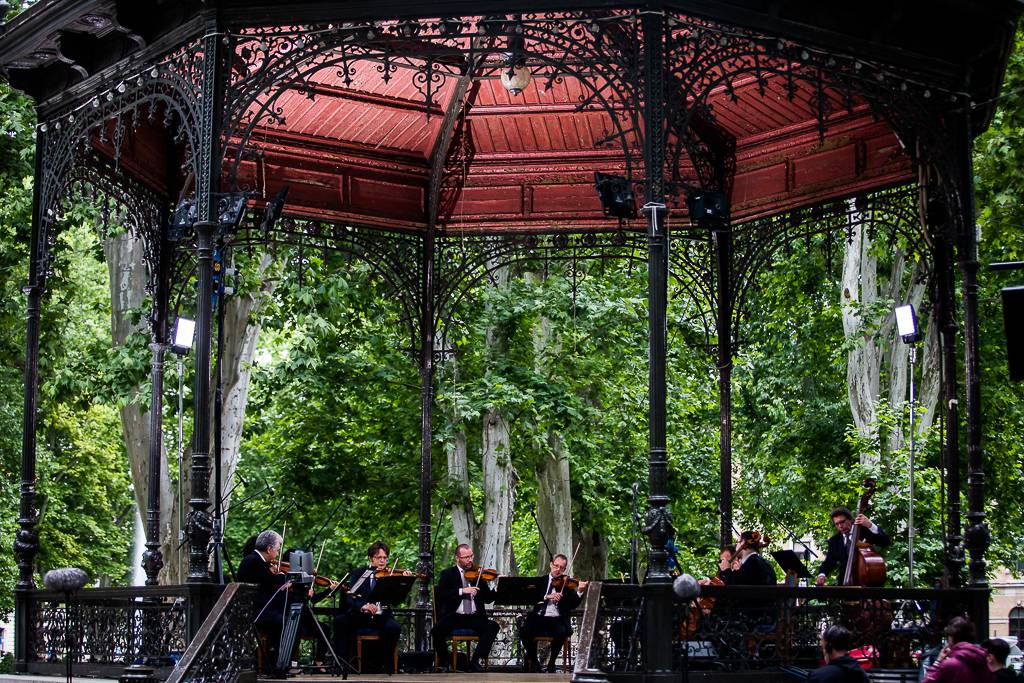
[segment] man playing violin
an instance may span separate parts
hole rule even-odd
[[[265,530],[257,536],[254,550],[243,558],[238,567],[237,578],[239,582],[255,584],[257,586],[253,607],[255,617],[254,622],[257,631],[266,636],[267,650],[263,659],[265,672],[272,673],[271,669],[276,663],[280,644],[284,610],[286,609],[286,593],[291,584],[286,574],[276,572],[272,565],[279,557],[283,538],[272,530]]]
[[[843,570],[847,564],[853,524],[857,524],[863,527],[859,532],[859,541],[879,546],[888,546],[891,542],[891,538],[867,517],[861,513],[855,520],[850,510],[845,507],[838,507],[832,511],[831,519],[838,532],[828,539],[826,557],[820,567],[816,582],[818,586],[824,585],[828,574],[838,567],[840,570],[837,576],[837,585],[843,585]]]
[[[529,671],[541,671],[537,653],[537,636],[548,636],[553,638],[547,664],[546,672],[554,673],[557,654],[561,651],[565,641],[572,633],[570,618],[571,612],[579,603],[589,582],[572,580],[576,585],[569,584],[571,578],[565,575],[568,559],[564,554],[557,554],[551,561],[547,584],[543,594],[538,596],[537,605],[527,616],[525,622],[520,631],[520,635],[525,653],[524,667]]]
[[[389,556],[389,548],[383,541],[375,541],[367,550],[368,566],[352,572],[351,587],[346,598],[346,608],[335,618],[335,649],[340,658],[347,661],[356,636],[360,634],[375,634],[380,636],[384,658],[384,669],[389,673],[393,673],[393,659],[391,655],[398,642],[401,629],[389,606],[367,600],[376,583],[378,573],[386,573]]]
[[[482,576],[483,572],[473,565],[474,555],[472,549],[466,544],[460,544],[455,551],[455,565],[440,572],[435,594],[437,622],[430,631],[441,669],[445,670],[450,658],[448,642],[454,629],[472,631],[479,639],[469,666],[471,671],[481,671],[480,659],[486,660],[499,630],[498,623],[487,618],[486,604],[495,602],[496,594]]]

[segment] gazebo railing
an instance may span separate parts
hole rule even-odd
[[[188,604],[190,589],[186,586],[157,586],[119,589],[83,589],[69,596],[62,592],[33,591],[27,595],[29,621],[22,633],[26,639],[25,660],[17,663],[20,671],[39,674],[63,674],[69,648],[76,676],[117,677],[127,666],[144,663],[155,668],[159,677],[165,677],[186,648],[188,641]]]
[[[672,630],[650,641],[646,640],[644,588],[629,585],[593,584],[580,634],[580,650],[573,681],[627,681],[640,678],[646,671],[643,643],[655,642],[673,649],[673,673],[775,671],[797,668],[810,670],[821,664],[820,634],[827,625],[842,624],[854,633],[855,646],[852,654],[874,669],[917,670],[923,655],[941,643],[943,627],[953,615],[981,615],[987,607],[988,591],[975,589],[949,590],[817,587],[703,587],[704,606],[674,598]]]
[[[182,658],[176,665],[168,679],[168,683],[180,683],[184,681],[196,681],[229,683],[246,674],[254,676],[256,665],[256,634],[253,625],[253,601],[255,593],[255,585],[232,582],[226,586]]]

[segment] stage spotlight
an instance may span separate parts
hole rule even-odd
[[[245,212],[247,198],[245,193],[239,192],[234,192],[221,195],[218,202],[218,220],[222,231],[227,232],[236,232]]]
[[[190,233],[196,220],[196,211],[194,198],[185,198],[179,202],[169,220],[167,239],[173,242],[181,241],[184,237]]]
[[[196,322],[190,319],[179,317],[176,321],[174,327],[171,348],[172,352],[181,356],[187,355],[193,346]]]
[[[691,222],[696,224],[709,223],[719,223],[727,220],[728,214],[727,202],[725,193],[718,190],[706,190],[694,188],[687,191],[687,205]]]
[[[901,337],[904,343],[911,344],[916,342],[921,338],[917,324],[916,315],[912,303],[895,308],[895,314],[898,333]]]
[[[266,208],[260,224],[260,230],[264,238],[266,238],[280,216],[289,190],[289,185],[284,185],[274,198],[267,202]]]
[[[621,219],[636,218],[636,204],[632,188],[628,180],[624,177],[595,172],[595,184],[605,216],[615,216]]]

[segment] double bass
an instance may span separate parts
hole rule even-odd
[[[884,558],[874,550],[870,544],[860,541],[860,531],[861,525],[854,523],[851,529],[851,537],[850,548],[843,577],[843,586],[861,586],[866,587],[883,586],[886,578],[886,568]],[[865,489],[859,501],[855,520],[862,515],[866,514],[870,500],[876,489],[877,485],[876,480],[868,478],[864,482]]]

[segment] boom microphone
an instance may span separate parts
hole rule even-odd
[[[78,590],[84,586],[88,581],[88,577],[85,571],[79,568],[60,568],[48,571],[43,578],[43,582],[46,588],[52,591],[73,592]]]

